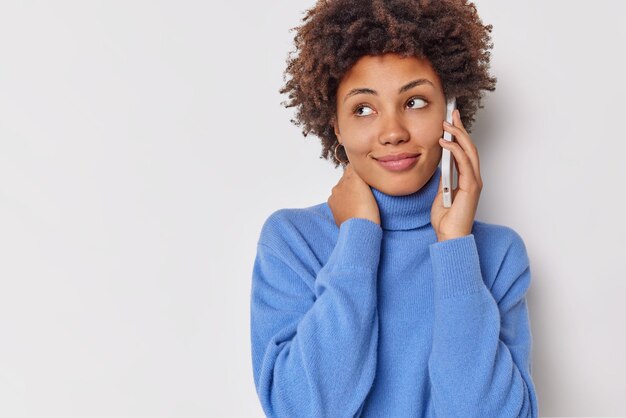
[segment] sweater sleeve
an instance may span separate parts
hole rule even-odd
[[[494,296],[483,280],[474,234],[431,244],[430,252],[434,273],[435,305],[433,343],[428,363],[433,406],[437,416],[474,417],[538,417],[537,399],[531,375],[531,358],[532,338],[526,300],[526,295],[531,279],[529,261],[523,241],[515,231],[509,228],[504,256],[497,270],[492,287],[498,290]]]
[[[377,300],[377,274],[382,236],[381,226],[369,220],[360,218],[350,218],[340,225],[337,241],[325,265],[318,271],[313,286],[296,273],[297,252],[277,250],[259,240],[253,271],[251,294],[251,335],[253,367],[256,390],[265,414],[270,417],[351,417],[358,415],[374,380],[377,357],[378,325]]]

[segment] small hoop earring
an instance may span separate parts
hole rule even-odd
[[[337,152],[338,146],[342,145],[342,146],[344,145],[338,142],[336,146],[334,148],[334,156],[335,160],[339,162],[339,163],[343,165],[347,165],[349,163],[349,159],[348,161],[344,161],[340,160],[337,156]]]

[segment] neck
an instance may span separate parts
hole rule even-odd
[[[433,202],[438,192],[439,181],[441,174],[441,168],[437,167],[431,178],[426,182],[422,188],[415,192],[407,195],[399,196],[390,195],[370,186],[379,208],[382,229],[389,230],[407,230],[419,228],[430,223],[430,215]]]

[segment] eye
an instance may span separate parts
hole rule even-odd
[[[409,104],[409,107],[414,109],[421,108],[427,105],[427,103],[425,99],[418,97],[412,97],[407,103],[408,106]],[[413,103],[417,103],[416,107],[411,107],[410,104]]]
[[[362,105],[358,105],[353,109],[353,113],[354,113],[358,116],[367,116],[372,113],[360,114],[357,112],[362,109],[370,109],[371,112],[371,108],[368,107],[370,106]]]

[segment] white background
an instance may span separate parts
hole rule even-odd
[[[0,417],[262,417],[253,382],[249,331],[249,302],[252,266],[261,225],[270,213],[284,207],[305,207],[326,201],[342,172],[320,158],[321,144],[289,122],[293,110],[281,108],[282,74],[297,24],[314,0],[250,1],[66,1],[0,1]],[[598,0],[593,2],[477,0],[482,22],[494,24],[492,73],[499,78],[496,91],[488,95],[471,134],[479,149],[484,186],[476,219],[511,226],[523,237],[531,259],[532,283],[528,298],[533,338],[533,373],[542,416],[626,416],[626,310],[625,225],[623,192],[625,61],[625,2]]]

